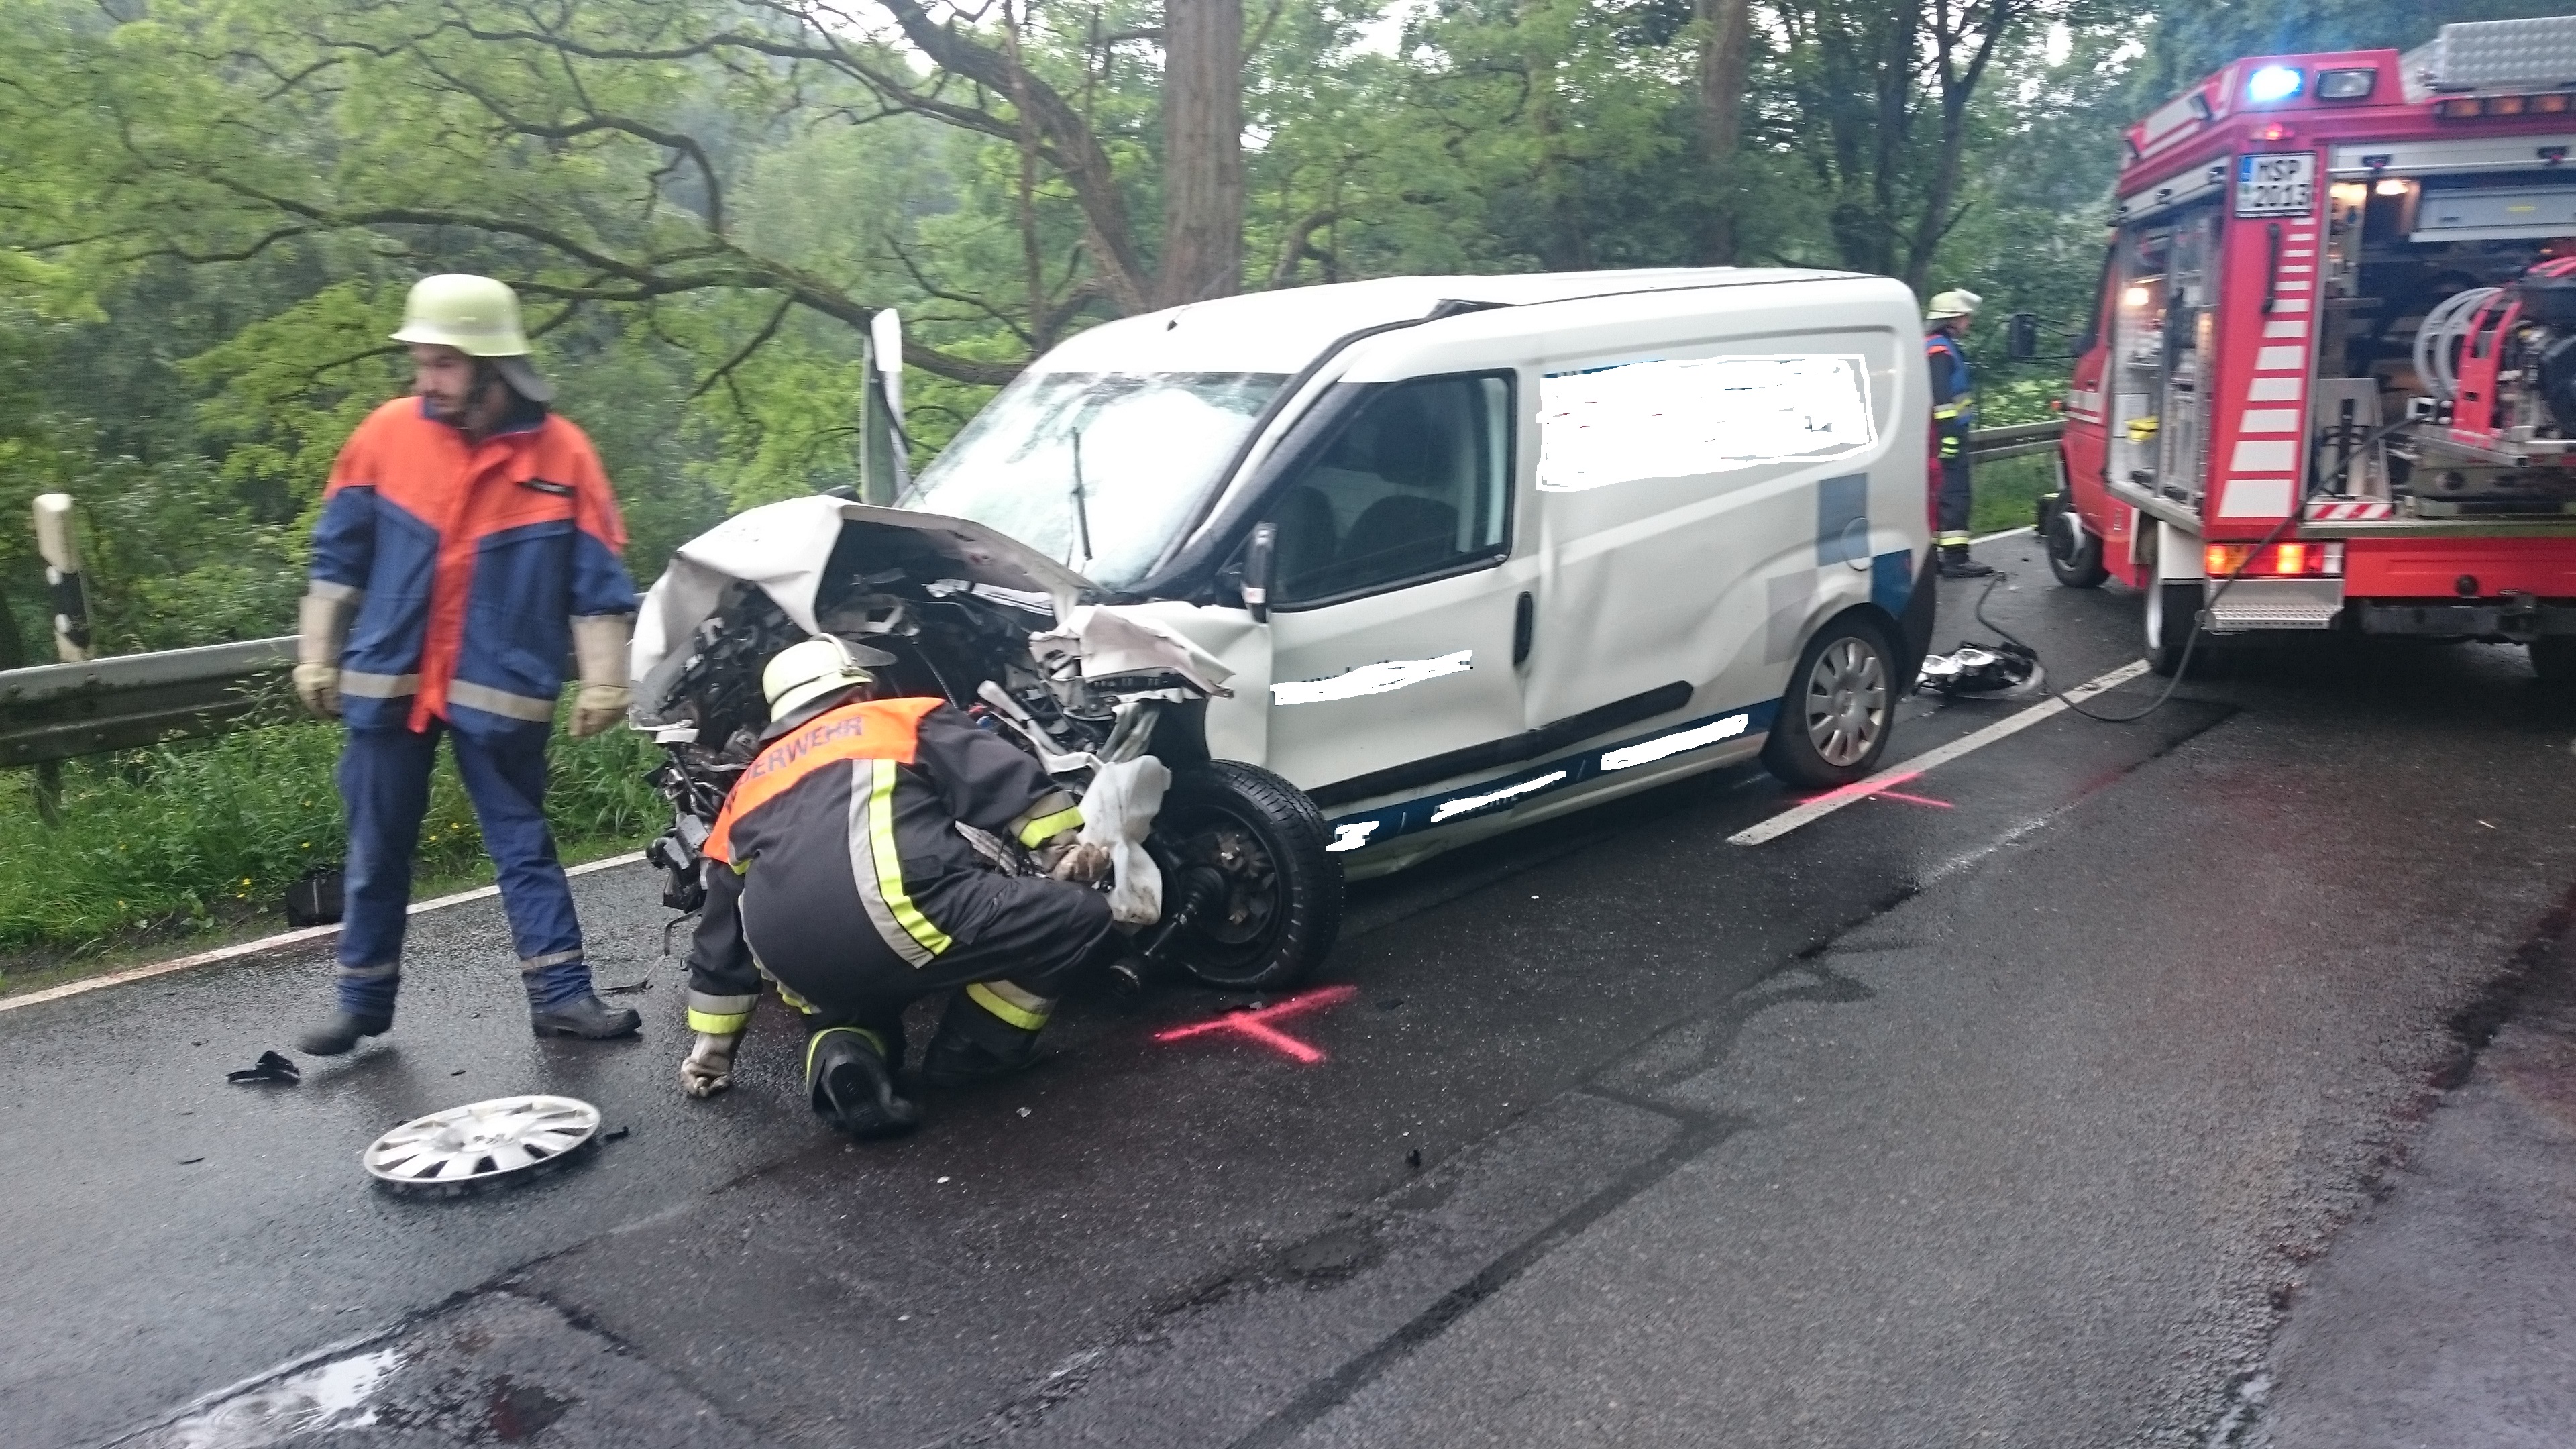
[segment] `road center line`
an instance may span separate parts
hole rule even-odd
[[[145,979],[335,937],[342,928],[337,925],[324,925],[286,932],[165,961],[122,970],[0,1000],[0,1013]],[[406,913],[411,916],[498,895],[498,886],[486,886],[410,904]],[[578,876],[643,861],[642,852],[632,852],[567,868],[566,877]]]
[[[2080,702],[2124,683],[2147,671],[2147,662],[2138,659],[2075,688],[1854,783],[1813,798],[1730,836],[1729,843],[1751,847],[1779,838],[1852,803],[1910,781],[1935,768],[2067,711],[2070,701]]]

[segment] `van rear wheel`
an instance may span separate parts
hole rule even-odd
[[[1344,890],[1339,863],[1326,849],[1331,833],[1311,799],[1287,780],[1268,771],[1235,761],[1216,760],[1177,771],[1154,828],[1181,871],[1212,871],[1221,886],[1182,930],[1173,954],[1179,965],[1204,984],[1230,990],[1270,990],[1292,984],[1320,964],[1337,937]],[[1167,871],[1164,896],[1169,909],[1178,881]]]
[[[1831,621],[1812,638],[1802,652],[1762,753],[1763,764],[1778,778],[1796,787],[1831,788],[1862,779],[1875,768],[1887,748],[1898,692],[1894,674],[1894,651],[1883,629],[1865,615],[1852,614]]]

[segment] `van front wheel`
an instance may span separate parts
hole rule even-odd
[[[1883,629],[1865,616],[1847,615],[1822,628],[1802,652],[1761,757],[1776,777],[1793,786],[1823,789],[1851,783],[1871,773],[1885,752],[1898,696],[1893,650]]]
[[[1231,990],[1272,990],[1291,984],[1319,965],[1338,935],[1343,885],[1339,863],[1326,849],[1331,834],[1311,798],[1277,774],[1238,762],[1215,760],[1176,772],[1154,830],[1180,870],[1198,872],[1215,887],[1176,941],[1175,958],[1193,977],[1208,985]],[[1168,910],[1179,882],[1167,870],[1164,890]]]

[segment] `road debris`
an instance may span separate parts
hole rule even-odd
[[[227,1081],[234,1084],[278,1083],[292,1086],[300,1083],[300,1070],[294,1061],[273,1050],[265,1050],[251,1067],[227,1073]]]

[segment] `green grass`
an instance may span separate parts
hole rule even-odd
[[[2055,459],[2052,453],[2036,453],[1976,467],[1973,477],[1974,492],[1970,531],[1977,536],[2032,524],[2037,499],[2056,488]]]
[[[22,979],[0,978],[0,989],[26,985],[29,971],[57,977],[70,962],[105,963],[145,948],[281,923],[286,888],[315,864],[338,864],[346,841],[332,775],[342,734],[335,724],[300,722],[249,729],[212,739],[66,762],[58,827],[39,822],[30,771],[0,771],[0,816],[17,824],[0,837],[0,960]],[[633,731],[615,730],[586,742],[557,734],[552,744],[549,812],[567,860],[632,848],[657,828],[664,806],[645,784],[654,749]],[[428,893],[489,880],[491,870],[460,781],[442,750],[416,865],[420,888]]]

